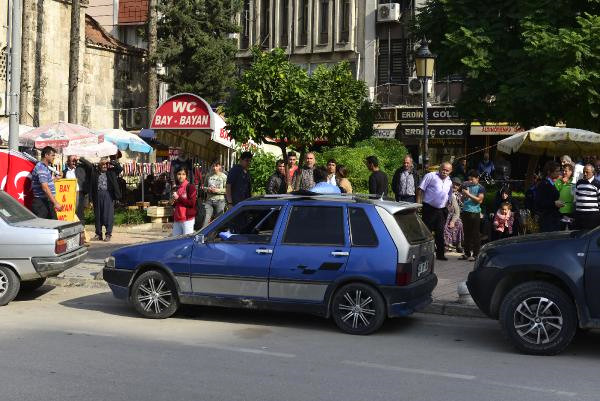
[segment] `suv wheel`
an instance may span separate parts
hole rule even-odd
[[[0,306],[3,306],[9,303],[15,298],[19,291],[20,285],[20,281],[16,274],[9,268],[4,266],[0,266]]]
[[[135,309],[142,315],[147,318],[162,319],[172,316],[176,311],[178,307],[178,301],[176,289],[171,280],[166,274],[156,270],[151,270],[140,275],[133,284],[131,292],[131,300]]]
[[[370,286],[362,283],[354,283],[345,285],[336,291],[331,304],[331,312],[335,323],[343,332],[358,335],[366,335],[374,332],[380,328],[385,319],[386,310],[383,298],[377,290]]]
[[[535,281],[522,284],[511,290],[503,300],[500,310],[500,321],[504,333],[511,342],[522,352],[537,355],[552,355],[560,353],[571,341],[576,332],[577,318],[574,302],[560,289],[550,283],[539,281]]]

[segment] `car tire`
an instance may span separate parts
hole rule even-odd
[[[341,331],[349,334],[358,335],[368,335],[378,330],[382,325],[386,317],[386,309],[384,300],[380,293],[372,286],[362,283],[351,283],[343,286],[336,291],[332,299],[331,306],[331,314],[335,323]]]
[[[6,305],[12,301],[17,295],[19,291],[20,286],[20,282],[19,278],[12,269],[5,266],[0,266],[0,306]]]
[[[132,286],[130,299],[136,311],[146,318],[161,319],[167,318],[171,316],[177,311],[179,304],[176,287],[171,279],[163,272],[156,270],[152,270],[144,273],[137,277]]]
[[[568,295],[556,286],[542,281],[532,281],[520,285],[511,290],[504,298],[501,305],[499,317],[503,333],[516,348],[523,353],[535,355],[554,355],[559,353],[567,347],[575,335],[577,326],[577,315],[575,305]]]
[[[20,287],[20,291],[27,292],[33,291],[39,288],[45,284],[46,278],[40,278],[35,280],[25,281],[21,282]]]

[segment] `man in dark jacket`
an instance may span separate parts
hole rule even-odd
[[[539,216],[539,226],[540,232],[560,231],[560,222],[561,216],[559,210],[560,207],[564,206],[563,202],[559,200],[559,192],[553,182],[560,176],[560,166],[552,161],[548,161],[544,168],[544,176],[537,187],[535,197],[535,208]]]
[[[102,158],[99,163],[97,168],[93,168],[90,162],[82,158],[81,161],[91,169],[89,193],[94,206],[96,235],[93,240],[103,240],[102,227],[106,227],[106,234],[103,241],[108,242],[111,238],[114,219],[114,201],[122,199],[122,194],[118,179],[119,174],[122,172],[122,168],[116,160],[110,161],[109,158]]]
[[[395,194],[395,201],[416,202],[416,189],[420,182],[420,175],[414,167],[413,158],[409,155],[404,157],[403,167],[395,171],[392,182],[392,189]]]
[[[88,178],[89,172],[83,163],[79,163],[79,157],[75,155],[68,156],[67,163],[63,171],[63,177],[69,179],[76,179],[77,183],[76,214],[80,221],[84,223],[84,210],[87,202],[88,186]]]
[[[278,160],[276,166],[276,171],[269,179],[266,189],[266,194],[283,194],[287,193],[287,185],[285,175],[285,164],[284,160]]]

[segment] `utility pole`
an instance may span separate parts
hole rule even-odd
[[[80,15],[81,5],[80,0],[71,0],[71,17],[70,40],[69,63],[68,97],[68,123],[78,123],[78,92],[79,70],[80,36]]]
[[[150,127],[153,117],[157,107],[158,99],[158,81],[156,63],[157,41],[157,0],[149,0],[148,27],[148,86],[147,109],[147,127]]]
[[[30,96],[31,89],[30,84],[30,75],[29,64],[32,56],[31,49],[33,30],[33,6],[34,8],[33,0],[22,0],[22,11],[23,15],[22,20],[22,28],[21,65],[20,100],[20,117],[19,119],[21,124],[32,125],[32,121],[30,120],[27,112]]]
[[[22,12],[22,0],[12,0],[11,42],[10,57],[11,66],[10,71],[10,101],[9,130],[9,148],[12,152],[18,150],[19,125],[20,103],[19,104],[21,77],[21,34]]]

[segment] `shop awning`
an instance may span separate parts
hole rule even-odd
[[[377,123],[373,125],[374,130],[391,130],[395,131],[397,128],[399,124],[400,123],[394,122],[389,122],[385,123]]]
[[[374,130],[373,137],[381,139],[395,139],[396,135],[396,130],[399,124],[400,123],[391,123],[378,123],[374,124]]]
[[[475,136],[510,136],[523,131],[523,129],[516,125],[511,125],[506,122],[489,122],[485,124],[482,124],[478,122],[472,122],[470,129],[470,135]]]

